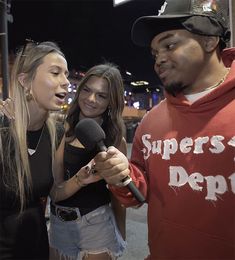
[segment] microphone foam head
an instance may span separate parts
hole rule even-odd
[[[75,134],[78,139],[85,148],[90,151],[96,148],[97,144],[98,143],[103,140],[105,139],[105,134],[103,130],[98,123],[94,120],[89,118],[85,118],[85,119],[80,120],[75,127]]]

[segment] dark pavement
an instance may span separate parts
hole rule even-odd
[[[127,211],[126,233],[127,243],[127,249],[122,257],[118,259],[122,260],[142,260],[147,256],[149,251],[148,252],[147,230],[147,206],[145,203],[143,206],[137,209],[135,208],[128,208]],[[128,158],[130,155],[130,153],[132,145],[128,143]]]
[[[122,257],[118,259],[122,260],[143,260],[148,254],[147,234],[146,213],[147,208],[146,205],[141,206],[143,207],[137,209],[129,208],[127,210],[126,234],[127,242],[127,249]]]

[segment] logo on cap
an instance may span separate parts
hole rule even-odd
[[[203,11],[206,12],[211,12],[212,11],[211,4],[212,3],[208,2],[202,5],[202,7]]]
[[[158,16],[162,15],[165,11],[167,4],[168,4],[166,0],[163,5],[162,5],[160,10],[158,10]]]

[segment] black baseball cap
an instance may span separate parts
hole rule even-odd
[[[132,29],[132,40],[137,45],[145,47],[149,47],[152,39],[158,34],[165,31],[177,29],[185,29],[195,34],[211,36],[219,36],[224,45],[230,40],[230,31],[227,24],[227,17],[226,13],[228,9],[227,4],[225,0],[166,0],[159,11],[158,15],[139,17],[134,23]]]

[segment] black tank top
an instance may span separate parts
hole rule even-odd
[[[110,202],[110,196],[109,191],[106,186],[106,182],[104,180],[100,180],[100,181],[93,183],[86,186],[81,189],[71,197],[63,201],[58,202],[57,204],[63,206],[71,207],[86,208],[90,208],[94,209],[99,207]],[[83,148],[78,148],[71,145],[65,142],[64,157],[64,175],[65,180],[67,180],[76,174],[79,169],[87,164],[96,155],[96,151],[90,152]]]

